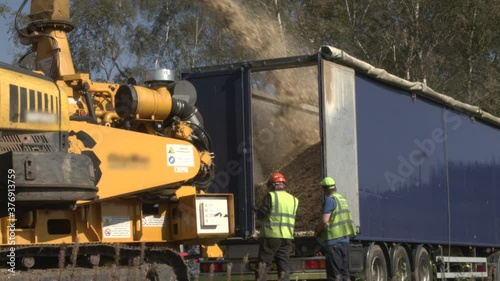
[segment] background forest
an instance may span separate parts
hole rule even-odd
[[[71,3],[72,22],[78,27],[69,34],[75,65],[78,71],[90,72],[94,80],[112,81],[123,80],[131,76],[139,78],[142,70],[159,66],[179,69],[247,60],[251,60],[316,53],[321,45],[333,45],[356,57],[408,80],[424,82],[435,90],[465,102],[476,105],[496,115],[500,115],[500,67],[498,55],[500,48],[500,2],[496,0],[258,0],[251,1],[236,0],[78,0]],[[13,19],[13,11],[9,11],[6,6],[1,6],[0,13]],[[19,57],[28,50],[19,45]],[[22,14],[27,14],[30,8],[24,8]],[[13,35],[10,40],[17,40]]]

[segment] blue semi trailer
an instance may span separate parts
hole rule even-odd
[[[264,79],[258,74],[286,69],[307,69],[310,81],[317,81],[312,88],[316,95],[317,109],[297,105],[292,109],[297,119],[314,118],[318,127],[321,150],[321,175],[334,177],[348,201],[359,233],[351,245],[350,265],[353,276],[369,281],[483,278],[499,281],[500,229],[500,119],[476,107],[435,92],[422,83],[406,81],[350,56],[341,50],[325,45],[317,54],[192,69],[183,73],[183,78],[192,82],[199,92],[198,103],[215,147],[217,173],[209,191],[235,193],[236,237],[219,242],[223,257],[215,259],[205,257],[200,259],[201,278],[227,279],[227,275],[239,275],[238,279],[253,279],[257,246],[255,235],[255,220],[252,210],[255,198],[256,169],[255,156],[255,113],[252,105],[263,101],[275,107],[289,107],[290,103],[282,104],[269,85],[263,87],[269,94],[252,93],[253,88],[273,79]],[[313,236],[297,237],[291,259],[291,279],[325,279],[324,259],[317,254],[318,247]]]

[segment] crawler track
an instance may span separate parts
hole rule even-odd
[[[5,268],[0,269],[0,280],[25,281],[64,281],[68,280],[75,281],[120,280],[145,280],[158,281],[189,280],[188,270],[185,262],[177,251],[164,247],[154,247],[143,244],[138,245],[95,243],[77,244],[19,246],[15,248],[16,261],[15,273],[10,272]],[[7,261],[6,258],[10,251],[10,247],[2,247],[0,251],[0,260],[3,268]],[[34,261],[34,266],[26,270],[26,265],[30,265],[30,261]]]

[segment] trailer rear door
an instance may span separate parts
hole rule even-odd
[[[204,126],[211,138],[215,155],[215,161],[216,169],[215,178],[211,186],[206,190],[210,193],[233,193],[235,200],[235,232],[236,236],[244,237],[252,234],[255,225],[252,210],[254,199],[252,168],[252,150],[247,148],[252,148],[251,119],[251,109],[249,81],[249,72],[246,68],[237,70],[219,71],[199,73],[183,73],[182,78],[189,81],[195,86],[198,95],[196,104],[204,119]]]
[[[358,162],[357,151],[356,118],[355,81],[355,71],[350,68],[336,64],[326,60],[321,60],[319,76],[320,106],[320,128],[322,144],[322,172],[323,176],[329,176],[335,179],[338,190],[348,201],[352,217],[355,224],[358,229],[360,225],[359,202]]]

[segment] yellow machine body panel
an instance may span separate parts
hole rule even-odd
[[[0,65],[0,129],[17,130],[56,131],[69,131],[69,124],[67,98],[66,93],[62,92],[53,81],[40,75],[26,71],[22,71],[10,69],[4,65]]]
[[[234,234],[234,199],[232,194],[193,194],[182,198],[176,203],[172,204],[165,202],[144,202],[140,200],[112,200],[77,206],[77,210],[36,210],[16,216],[16,229],[9,228],[13,218],[5,217],[0,219],[0,244],[4,246],[13,245],[62,244],[99,242],[110,243],[120,242],[125,243],[141,242],[152,243],[166,242],[201,243],[213,243],[218,240]]]
[[[200,155],[196,148],[189,142],[176,139],[163,137],[103,126],[99,126],[87,123],[72,121],[69,135],[70,151],[79,154],[85,154],[92,158],[97,179],[96,184],[99,189],[98,195],[100,200],[116,197],[121,197],[151,191],[161,188],[165,189],[166,195],[174,193],[178,186],[173,184],[182,182],[192,179],[197,175],[200,165]],[[172,190],[168,191],[169,185],[173,185]]]

